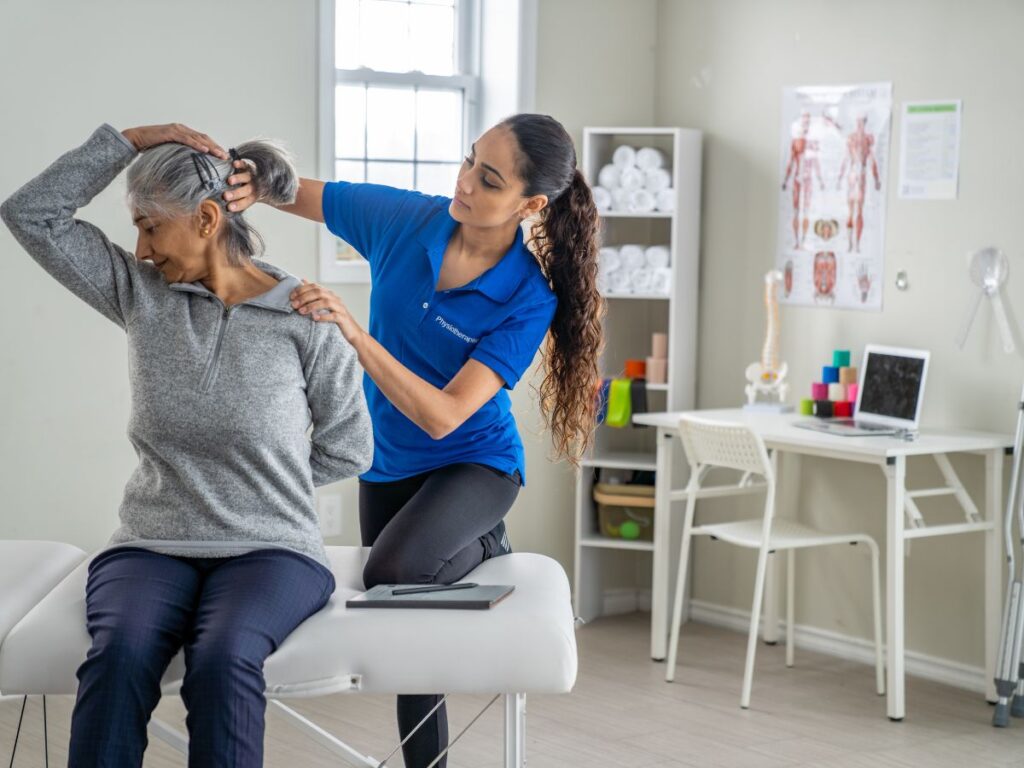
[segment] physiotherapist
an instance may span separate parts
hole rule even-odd
[[[572,140],[560,122],[545,114],[516,114],[480,135],[462,164],[452,198],[370,184],[301,179],[296,203],[278,208],[323,223],[368,260],[371,277],[369,331],[362,329],[336,294],[310,282],[292,292],[292,307],[322,323],[336,323],[356,352],[365,371],[364,390],[372,421],[375,447],[371,469],[360,476],[359,500],[362,543],[373,546],[363,574],[366,588],[382,583],[448,583],[457,581],[486,559],[510,552],[503,520],[525,480],[523,443],[513,415],[509,395],[543,343],[543,377],[538,389],[540,407],[552,435],[556,455],[575,463],[590,444],[595,423],[595,393],[602,336],[603,301],[596,286],[598,215],[588,186],[578,167]],[[398,721],[403,739],[426,718],[426,722],[402,748],[406,766],[425,768],[448,745],[447,721],[441,695],[399,696]],[[230,210],[241,210],[263,199],[259,172],[236,162],[235,188],[225,194]],[[530,237],[524,239],[523,221],[533,220]]]

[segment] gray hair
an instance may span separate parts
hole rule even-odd
[[[182,144],[168,143],[145,150],[128,171],[128,199],[135,215],[168,218],[194,214],[205,200],[212,200],[224,209],[228,259],[233,266],[239,266],[263,254],[264,244],[258,232],[250,226],[241,213],[228,211],[222,194],[229,188],[225,180],[236,171],[229,160],[222,160],[212,155],[203,155]],[[253,166],[259,177],[258,200],[274,205],[294,203],[298,187],[298,178],[291,155],[281,142],[265,139],[255,139],[236,146],[238,157]],[[198,161],[213,172],[205,183],[198,170],[195,155],[200,155]]]

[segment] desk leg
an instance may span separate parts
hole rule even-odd
[[[906,488],[906,459],[903,455],[888,459],[884,469],[887,481],[886,538],[886,618],[887,662],[887,713],[890,720],[901,721],[905,715],[905,694],[904,655],[905,645],[904,626],[905,618],[904,599],[905,595],[904,574],[905,560],[904,541],[904,508]]]
[[[674,431],[659,428],[657,435],[653,557],[651,613],[651,657],[656,661],[664,661],[667,654],[668,615],[670,600],[670,565],[672,540],[670,527],[671,519],[670,495],[672,488],[672,473],[675,438]]]
[[[986,698],[989,703],[996,703],[997,697],[994,681],[996,658],[1000,641],[1002,600],[1002,584],[1005,555],[1003,551],[1002,478],[1004,455],[1002,449],[985,453],[985,519],[994,527],[985,533],[985,654]]]

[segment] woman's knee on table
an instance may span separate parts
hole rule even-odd
[[[419,547],[403,545],[396,549],[388,550],[378,546],[373,547],[364,568],[363,577],[365,589],[369,589],[380,584],[404,584],[431,583],[444,564],[440,559],[435,561],[435,567],[429,566]]]

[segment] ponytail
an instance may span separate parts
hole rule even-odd
[[[519,144],[519,174],[525,183],[525,195],[547,194],[549,202],[531,231],[529,242],[557,298],[557,307],[543,350],[543,378],[538,388],[541,410],[552,435],[556,454],[576,466],[592,444],[596,423],[597,402],[594,394],[599,381],[598,361],[603,348],[603,323],[605,304],[597,287],[599,218],[589,186],[577,166],[573,143],[562,125],[548,115],[518,114],[500,123],[511,131]]]
[[[271,139],[254,139],[239,145],[235,148],[238,158],[253,167],[257,198],[272,205],[290,204],[295,201],[299,185],[298,176],[292,157],[283,145]],[[262,256],[265,246],[262,236],[240,213],[229,213],[226,219],[225,235],[230,263],[241,263]]]
[[[575,466],[591,444],[596,423],[597,402],[593,392],[599,379],[598,360],[603,348],[603,322],[605,304],[597,287],[599,219],[590,189],[580,171],[576,169],[568,189],[550,204],[533,232],[532,242],[558,301],[543,356],[544,375],[539,388],[541,407],[553,436],[556,454],[564,456]]]

